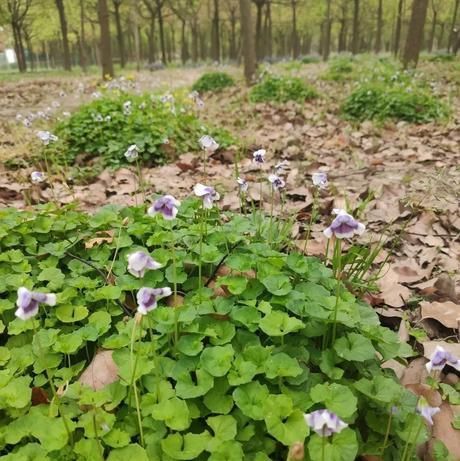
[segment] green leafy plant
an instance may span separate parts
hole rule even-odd
[[[329,459],[350,461],[360,454],[385,454],[385,459],[396,459],[403,448],[414,441],[413,424],[420,424],[420,416],[414,414],[416,397],[399,385],[392,372],[380,367],[382,361],[412,355],[409,346],[400,343],[395,333],[381,326],[373,308],[354,298],[319,260],[294,253],[286,254],[269,245],[250,215],[220,215],[215,208],[206,211],[204,233],[201,201],[191,199],[183,202],[173,226],[159,216],[147,216],[144,208],[105,207],[91,216],[70,208],[58,209],[49,204],[29,211],[0,210],[0,330],[4,332],[0,355],[0,447],[3,459],[11,461],[26,459],[61,460],[120,460],[129,457],[142,460],[284,460],[292,443],[305,441],[310,461],[321,461],[321,443]],[[41,306],[37,318],[24,321],[14,316],[17,289],[21,287],[58,294],[56,307]],[[161,301],[159,307],[145,315],[143,323],[134,317],[136,292],[143,287],[174,286],[181,297],[172,303]],[[323,408],[333,411],[350,426],[324,442],[305,424],[304,413]],[[142,280],[127,272],[127,255],[139,250],[151,254],[163,268],[148,271]],[[85,369],[92,382],[105,376],[105,385],[90,388],[79,379]],[[94,365],[89,364],[104,351],[111,358]],[[418,441],[427,437],[422,429]],[[138,393],[130,392],[134,382]]]
[[[359,121],[368,120],[384,120],[388,119],[399,120],[416,123],[425,123],[444,118],[449,114],[448,107],[428,90],[420,87],[415,84],[411,85],[404,81],[398,83],[399,78],[395,77],[393,82],[389,83],[385,81],[376,81],[359,85],[344,102],[341,108],[342,113],[347,119]]]
[[[284,103],[290,101],[294,101],[300,103],[316,98],[318,95],[316,91],[301,79],[296,77],[289,77],[270,75],[266,75],[261,82],[255,85],[250,92],[250,100],[253,102],[269,102]]]
[[[235,81],[231,76],[226,73],[222,72],[210,72],[203,75],[196,81],[192,87],[193,91],[198,91],[199,93],[212,92],[218,92],[226,88],[231,87],[235,85]]]
[[[339,81],[349,80],[353,77],[353,73],[355,69],[355,65],[352,57],[345,57],[341,56],[333,59],[329,62],[328,68],[325,74],[324,73],[324,78],[328,80]]]
[[[48,156],[56,162],[73,164],[78,156],[83,156],[86,161],[96,159],[104,166],[117,167],[127,162],[124,153],[130,145],[137,145],[139,152],[139,161],[145,164],[152,165],[164,162],[166,158],[190,151],[199,150],[198,139],[204,134],[214,134],[222,146],[229,145],[233,140],[229,134],[223,130],[204,127],[190,107],[174,100],[162,102],[159,96],[144,95],[140,96],[124,93],[110,93],[80,108],[68,119],[58,124],[53,132],[59,137],[58,141],[47,146]]]

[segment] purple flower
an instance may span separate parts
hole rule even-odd
[[[202,198],[203,202],[203,207],[207,209],[211,209],[213,205],[213,202],[220,199],[219,193],[212,187],[203,185],[199,183],[194,186],[194,191],[195,195]]]
[[[129,146],[127,150],[124,155],[127,160],[131,162],[137,159],[139,155],[139,147],[138,149],[137,145],[134,144],[130,146]]]
[[[314,185],[320,189],[326,189],[328,185],[328,181],[327,174],[323,172],[317,172],[312,174],[312,181]]]
[[[249,186],[247,182],[244,178],[238,177],[237,179],[237,183],[239,187],[240,192],[244,194],[245,193],[249,190],[248,189]]]
[[[38,130],[37,135],[44,145],[48,145],[51,142],[57,141],[58,139],[58,137],[52,134],[48,131],[39,131]]]
[[[333,221],[329,227],[323,231],[324,235],[328,238],[334,236],[339,239],[350,238],[354,236],[355,234],[360,235],[365,231],[365,226],[361,223],[356,220],[344,210],[337,209],[333,211],[337,216]]]
[[[17,292],[17,303],[16,301],[17,309],[15,312],[16,316],[23,320],[27,320],[35,316],[38,312],[38,308],[40,303],[46,304],[53,307],[56,303],[56,294],[46,294],[37,292],[33,292],[24,287],[20,287]]]
[[[264,149],[259,149],[253,153],[253,162],[260,165],[264,163],[265,161],[266,150]]]
[[[219,145],[211,136],[205,135],[207,136],[204,136],[199,139],[199,143],[202,149],[206,151],[208,153],[212,153],[216,151],[219,147]]]
[[[44,182],[46,179],[46,177],[44,173],[39,171],[33,171],[31,174],[31,179],[32,183],[36,184]]]
[[[160,101],[164,104],[171,103],[169,104],[174,104],[175,100],[174,96],[170,93],[166,93],[166,94],[160,97]]]
[[[155,261],[151,256],[144,252],[139,251],[128,255],[128,270],[134,277],[142,278],[147,270],[154,270],[158,269],[163,266]]]
[[[178,212],[178,209],[181,204],[181,202],[177,200],[171,195],[165,195],[154,202],[154,204],[148,209],[148,213],[151,217],[159,213],[163,215],[164,219],[171,220],[175,219]]]
[[[137,295],[138,309],[137,309],[140,314],[145,315],[149,312],[153,310],[157,307],[157,303],[159,299],[170,296],[173,293],[169,287],[155,289],[144,287],[138,291]]]
[[[418,402],[417,404],[416,411],[425,419],[428,424],[432,426],[434,424],[432,418],[434,415],[441,411],[439,407],[432,407],[428,404],[427,400],[423,397],[420,397]]]
[[[449,365],[459,371],[460,371],[460,359],[458,359],[449,352],[443,348],[439,346],[437,346],[434,352],[431,357],[430,361],[426,364],[426,368],[430,374],[432,370],[441,371],[445,365]]]
[[[331,412],[326,409],[322,409],[304,415],[305,423],[310,427],[319,435],[323,437],[328,437],[335,433],[340,433],[343,429],[349,426],[339,418],[336,414]]]
[[[284,180],[279,176],[275,174],[272,174],[268,176],[268,179],[274,189],[279,190],[283,189],[285,186],[286,185]]]

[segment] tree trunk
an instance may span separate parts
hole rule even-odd
[[[405,68],[417,66],[420,52],[423,42],[424,28],[427,14],[428,4],[428,0],[414,0],[412,7],[412,11],[408,34],[404,53],[403,62]]]
[[[352,50],[351,50],[354,55],[358,54],[359,50],[360,42],[359,17],[360,13],[360,0],[354,0],[354,4],[353,25],[352,48]]]
[[[216,62],[220,62],[220,23],[219,4],[219,0],[213,0],[214,10],[213,8],[213,13],[211,37],[211,56],[212,60]]]
[[[272,21],[271,4],[271,0],[266,1],[265,27],[264,35],[265,39],[265,55],[272,59],[273,54],[272,31]]]
[[[183,65],[185,65],[188,59],[187,53],[188,55],[186,40],[186,21],[181,19],[181,61]]]
[[[85,19],[85,9],[84,0],[80,0],[80,44],[81,50],[80,61],[80,65],[83,71],[86,72],[87,66],[87,55],[86,42]]]
[[[21,33],[20,29],[18,25],[12,22],[13,37],[14,41],[14,47],[17,60],[18,67],[18,71],[22,73],[27,71],[27,66],[25,58],[25,54],[22,41]]]
[[[322,46],[322,56],[324,61],[327,61],[329,59],[331,44],[331,31],[332,27],[331,14],[331,0],[327,0],[326,13],[326,17],[323,24],[323,34],[324,38]]]
[[[166,54],[166,47],[165,40],[164,25],[162,8],[163,6],[163,2],[158,0],[156,0],[159,29],[160,42],[162,59],[163,64],[166,65],[167,61]]]
[[[242,52],[244,60],[244,72],[247,84],[249,84],[254,80],[256,73],[256,60],[255,43],[254,39],[251,15],[251,7],[250,0],[239,0],[240,7],[241,27],[242,48]]]
[[[107,4],[107,0],[98,0],[98,17],[100,28],[100,56],[102,67],[102,75],[103,79],[114,77],[114,71],[113,67],[111,43],[109,20],[109,12]]]
[[[116,30],[118,46],[120,59],[120,64],[121,68],[125,68],[126,62],[125,50],[124,41],[124,37],[121,22],[120,8],[122,0],[113,0]]]
[[[377,29],[376,33],[375,52],[379,54],[382,48],[382,42],[383,24],[384,26],[383,19],[383,0],[379,0],[378,4],[377,19]]]
[[[192,56],[192,60],[193,64],[198,62],[199,54],[199,30],[198,23],[196,18],[195,17],[192,21],[191,26],[191,40]]]
[[[292,20],[292,53],[293,59],[297,59],[298,58],[300,53],[299,50],[299,41],[297,27],[297,1],[299,0],[291,0]]]
[[[456,30],[455,32],[457,17],[460,5],[460,0],[456,0],[455,3],[454,9],[451,26],[448,45],[448,50],[449,52],[452,48],[456,35]]]
[[[151,15],[150,18],[150,24],[147,37],[148,39],[148,60],[149,64],[153,64],[156,60],[155,36],[155,22],[156,18],[155,15]]]
[[[71,70],[71,62],[69,46],[67,26],[67,22],[65,13],[65,9],[63,0],[55,0],[58,11],[60,23],[61,32],[62,36],[63,54],[63,64],[64,70],[69,71]]]
[[[433,50],[434,46],[435,37],[437,22],[437,11],[436,11],[433,6],[433,12],[432,25],[429,39],[428,48],[430,54]]]
[[[231,60],[236,60],[237,58],[236,32],[236,26],[237,22],[236,13],[233,9],[230,13],[230,37],[229,52],[229,56]]]
[[[347,12],[348,0],[345,0],[342,4],[342,13],[340,21],[340,27],[338,43],[338,52],[340,53],[346,51],[347,47],[347,27],[348,23],[347,18]]]
[[[264,56],[264,52],[263,50],[264,44],[264,40],[262,32],[262,15],[264,3],[264,0],[260,0],[256,2],[256,31],[255,35],[256,39],[256,57],[258,61],[262,60]]]
[[[395,36],[394,49],[394,55],[396,56],[399,54],[400,50],[401,34],[402,24],[402,20],[404,4],[404,0],[399,0],[398,6],[398,10],[396,24]]]

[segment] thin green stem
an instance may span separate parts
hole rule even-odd
[[[384,455],[384,454],[388,441],[391,428],[393,413],[391,407],[390,410],[387,425],[384,440],[381,449],[381,456],[383,459]]]
[[[316,221],[318,206],[318,194],[317,189],[315,189],[314,198],[313,202],[312,209],[308,226],[307,231],[304,247],[303,253],[306,254],[307,252],[307,248],[311,233],[311,229],[314,221]]]
[[[136,318],[133,321],[133,326],[131,338],[130,355],[131,370],[131,374],[130,389],[133,389],[134,393],[135,401],[138,423],[141,442],[141,445],[144,446],[144,440],[141,414],[137,388],[137,381],[135,377],[136,370],[138,362],[138,355],[137,353],[134,361],[134,346],[136,334],[136,323],[137,325]],[[142,325],[143,317],[142,315],[139,324],[139,328],[140,332],[139,341],[142,336]],[[128,395],[128,401],[131,399]]]
[[[136,158],[137,177],[138,181],[138,188],[141,190],[143,199],[143,203],[145,203],[146,197],[145,188],[143,178],[142,171],[138,158]],[[136,206],[137,204],[137,198],[136,200]]]
[[[271,201],[270,206],[270,217],[268,235],[268,242],[269,246],[271,244],[272,234],[273,219],[274,213],[274,188],[272,185],[271,189],[270,198]]]
[[[336,300],[334,308],[333,320],[332,331],[332,340],[331,344],[334,344],[336,337],[337,319],[340,294],[341,272],[341,240],[336,239],[335,243],[334,254],[334,260],[333,262],[334,272],[336,279],[336,287],[335,294]]]
[[[325,458],[325,452],[326,438],[324,435],[322,438],[321,459],[321,461],[326,461]]]
[[[408,449],[407,456],[406,460],[409,461],[412,457],[414,451],[417,445],[417,441],[424,424],[423,421],[424,420],[421,420],[418,427],[412,444],[410,444],[410,448]]]
[[[401,461],[404,461],[406,457],[407,452],[410,442],[413,429],[414,418],[413,420],[412,418],[410,425],[408,437],[405,445],[401,459]]]

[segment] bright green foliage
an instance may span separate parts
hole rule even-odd
[[[199,150],[198,139],[205,134],[210,134],[216,137],[221,145],[229,145],[232,141],[231,137],[224,131],[206,128],[198,118],[191,107],[178,102],[162,102],[159,96],[144,95],[140,96],[124,93],[107,93],[107,95],[79,108],[70,118],[58,124],[53,132],[59,137],[59,141],[48,146],[48,153],[56,162],[73,164],[77,156],[82,156],[87,160],[95,158],[104,166],[116,167],[127,163],[124,153],[130,145],[136,144],[140,150],[139,161],[148,165],[152,165],[164,162],[169,156]],[[123,108],[125,103],[131,103],[129,111]]]
[[[261,82],[257,84],[251,89],[250,96],[250,100],[253,102],[270,102],[283,103],[291,101],[302,103],[317,97],[317,92],[300,78],[294,77],[289,77],[270,75],[268,75],[263,78]]]
[[[231,87],[235,85],[235,81],[231,76],[226,73],[222,72],[210,72],[204,74],[196,81],[192,87],[193,90],[200,93],[213,92],[219,92],[226,88]]]
[[[380,361],[412,354],[408,347],[399,343],[396,333],[380,326],[376,313],[337,284],[330,271],[315,258],[277,252],[264,241],[250,217],[226,215],[223,220],[214,210],[209,212],[204,246],[207,256],[201,271],[204,275],[213,274],[223,260],[232,274],[216,277],[216,284],[228,289],[228,297],[217,297],[210,287],[199,288],[197,277],[201,226],[195,221],[201,210],[198,200],[185,200],[172,229],[170,222],[147,216],[144,208],[105,207],[90,217],[71,208],[57,209],[48,204],[33,211],[0,210],[0,312],[6,328],[0,350],[0,458],[11,461],[30,460],[108,461],[127,460],[285,460],[290,444],[304,440],[311,460],[320,460],[321,440],[305,424],[303,413],[323,408],[336,412],[350,427],[325,441],[327,460],[353,461],[358,454],[379,454],[391,408],[399,409],[393,414],[385,459],[397,459],[411,430],[411,421],[419,425],[420,417],[414,414],[415,397],[399,384],[390,370],[381,370]],[[182,274],[177,288],[184,294],[184,304],[177,308],[168,307],[164,301],[138,325],[134,344],[135,372],[130,349],[136,291],[142,286],[157,287],[170,286],[167,277],[177,279],[172,263],[171,241],[176,242],[177,271]],[[99,349],[113,350],[119,380],[95,392],[77,380]],[[19,286],[57,293],[57,307],[41,307],[37,318],[25,322],[14,318],[16,292]],[[161,269],[148,272],[142,281],[127,273],[127,255],[138,250],[147,251],[164,265]],[[133,374],[137,385],[145,446],[140,438],[132,388]],[[86,248],[84,243],[101,231],[113,231],[114,240]],[[336,305],[338,309],[336,341],[329,335]],[[48,373],[55,387],[66,391],[53,402]],[[49,397],[33,403],[31,395],[33,386]],[[252,271],[260,280],[239,275],[243,271]],[[175,318],[178,322],[179,341],[175,345]]]
[[[390,83],[377,81],[360,85],[345,101],[341,109],[346,118],[357,121],[370,120],[399,120],[416,123],[426,123],[446,117],[449,112],[447,106],[434,95],[430,90],[413,85]]]
[[[353,73],[354,69],[354,63],[352,57],[337,57],[336,59],[331,59],[328,65],[328,69],[324,76],[325,79],[336,81],[342,81],[350,79]]]

